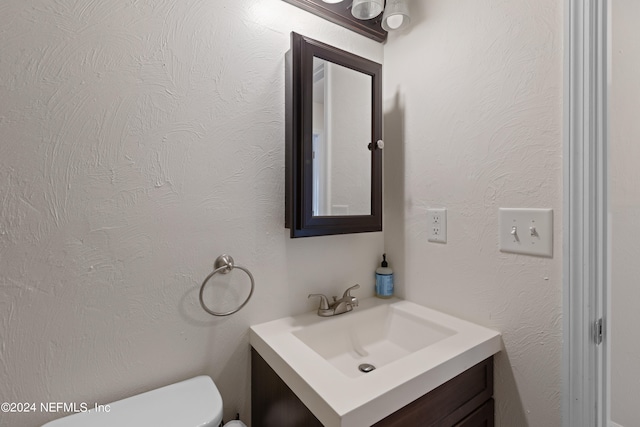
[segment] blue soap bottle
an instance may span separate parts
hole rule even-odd
[[[386,254],[383,254],[383,260],[381,263],[380,267],[377,268],[375,272],[375,293],[377,297],[384,298],[389,298],[393,296],[394,288],[394,282],[393,273],[392,269],[388,267],[388,264],[386,260]]]

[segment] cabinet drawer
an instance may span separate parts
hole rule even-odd
[[[494,401],[495,400],[491,399],[459,423],[454,426],[456,427],[494,427]]]

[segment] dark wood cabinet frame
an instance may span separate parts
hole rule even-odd
[[[374,18],[367,20],[360,20],[354,17],[351,13],[351,1],[344,1],[337,3],[327,3],[321,0],[283,0],[307,11],[360,34],[379,42],[385,42],[388,33],[381,27],[382,17],[382,13]]]
[[[377,147],[376,142],[382,139],[382,68],[380,64],[295,33],[291,33],[291,48],[286,57],[286,128],[285,227],[291,229],[291,238],[377,231],[382,231],[382,150]],[[371,215],[331,216],[314,216],[312,210],[312,113],[313,91],[313,60],[314,56],[371,76],[372,87],[371,130],[370,152],[371,156]]]

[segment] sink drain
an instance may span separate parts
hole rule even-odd
[[[376,369],[374,365],[366,363],[359,365],[359,367],[358,367],[361,372],[368,373]]]

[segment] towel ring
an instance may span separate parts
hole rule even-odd
[[[245,306],[253,294],[255,284],[253,276],[247,268],[234,264],[233,258],[227,254],[223,254],[217,258],[214,264],[214,269],[204,280],[200,288],[199,297],[201,305],[205,311],[214,316],[227,316],[235,313]],[[238,307],[232,310],[225,312],[216,312],[209,309],[204,302],[203,295],[204,289],[208,281],[217,273],[226,274],[235,268],[244,271],[249,277],[251,282],[251,286],[249,294],[245,301]]]

